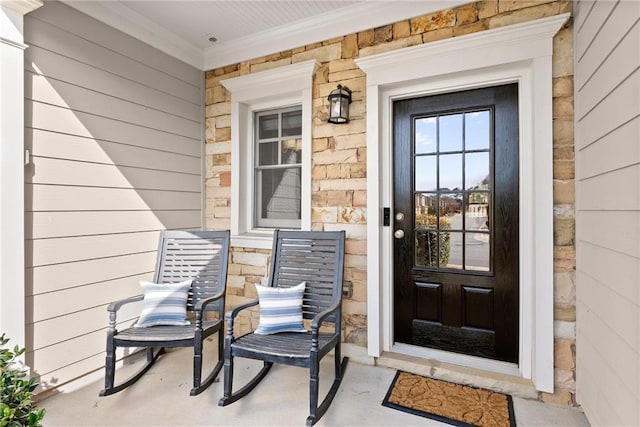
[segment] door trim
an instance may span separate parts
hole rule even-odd
[[[391,115],[393,100],[437,94],[515,82],[519,83],[520,163],[520,331],[518,376],[532,380],[537,390],[552,393],[554,389],[553,354],[553,215],[552,146],[553,138],[552,115],[552,67],[553,37],[569,17],[569,13],[357,59],[356,63],[367,75],[367,276],[368,355],[378,357],[384,351],[398,351],[392,336],[392,275],[391,227],[382,227],[381,208],[391,206],[392,199],[391,170]],[[460,360],[459,364],[492,371],[496,368],[481,366],[473,361]]]

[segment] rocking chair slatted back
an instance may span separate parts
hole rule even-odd
[[[227,244],[220,233],[210,232],[199,232],[197,236],[189,232],[174,231],[167,234],[158,253],[157,268],[154,278],[155,283],[174,283],[190,279],[193,280],[187,303],[187,311],[193,311],[198,302],[217,294],[224,290],[226,279],[220,272],[226,272],[228,256]],[[206,307],[206,311],[221,311],[224,299],[210,304]]]
[[[303,300],[303,318],[311,319],[317,314],[325,310],[337,301],[341,301],[343,262],[343,255],[344,251],[342,247],[344,240],[339,238],[341,232],[308,233],[279,231],[275,249],[278,256],[271,264],[271,286],[280,287],[287,287],[294,286],[302,282],[306,282],[305,292]],[[328,319],[335,322],[334,318]]]

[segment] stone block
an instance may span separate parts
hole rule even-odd
[[[351,191],[318,191],[312,193],[312,201],[314,205],[319,207],[326,206],[351,206],[353,200]]]
[[[312,207],[312,221],[319,223],[338,223],[338,207],[330,207]]]
[[[205,117],[215,117],[223,115],[227,115],[231,114],[231,104],[228,102],[223,102],[221,103],[217,103],[206,106],[205,111]]]
[[[554,304],[560,306],[568,306],[575,305],[576,299],[575,276],[575,272],[554,272]]]
[[[498,0],[482,0],[477,3],[478,9],[478,18],[483,19],[494,16],[498,13]]]
[[[244,276],[234,275],[228,274],[227,281],[227,285],[228,287],[239,288],[244,288],[245,284],[245,280]]]
[[[344,150],[349,149],[366,147],[367,142],[366,137],[366,133],[360,133],[356,134],[340,135],[334,138],[336,150]]]
[[[559,406],[566,406],[569,407],[575,405],[574,395],[568,390],[558,389],[552,394],[541,392],[541,398],[544,403]]]
[[[553,2],[556,0],[499,0],[499,8],[498,10],[500,13],[522,9],[540,5],[540,4]]]
[[[360,69],[356,65],[354,59],[343,59],[341,60],[333,61],[328,64],[329,69],[329,73],[334,73],[347,70]],[[343,48],[343,56],[344,54],[344,46]]]
[[[222,187],[230,187],[231,185],[231,172],[227,171],[219,173],[220,185]]]
[[[218,206],[213,209],[213,217],[216,218],[224,218],[229,219],[231,216],[231,212],[230,207],[222,206]]]
[[[538,4],[538,5],[512,11],[506,11],[500,10],[502,7],[502,0],[499,3],[499,14],[493,17],[488,18],[489,26],[492,29],[514,24],[526,22],[537,19],[557,15],[559,12],[559,5],[556,3]]]
[[[358,161],[357,156],[357,149],[351,149],[347,150],[329,150],[318,152],[313,154],[313,161],[314,165],[330,165],[346,163],[354,163]]]
[[[356,207],[367,206],[367,195],[366,191],[354,191],[353,194],[353,206]]]
[[[337,84],[342,84],[345,80],[365,77],[364,72],[358,68],[354,69],[334,72],[328,74],[328,82],[334,82]]]
[[[409,19],[403,21],[397,22],[393,24],[393,39],[398,39],[408,37],[411,35],[411,28]]]
[[[221,115],[223,116],[218,116],[214,118],[215,122],[215,127],[218,128],[226,128],[231,126],[231,115]]]
[[[243,263],[241,270],[243,275],[250,276],[265,276],[267,273],[267,265],[263,266],[244,265]]]
[[[576,386],[574,370],[554,369],[554,383],[557,388],[563,389],[571,391],[575,390]]]
[[[554,272],[575,272],[575,247],[569,246],[554,246]]]
[[[351,190],[366,190],[366,179],[360,178],[352,178],[350,179],[343,179],[325,180],[319,182],[319,187],[320,191],[338,191],[342,190],[346,191]]]
[[[210,143],[215,142],[215,119],[213,118],[209,118],[205,119],[205,139],[206,143]]]
[[[352,224],[366,224],[366,209],[361,208],[347,207],[340,208],[338,218],[338,222]]]
[[[257,72],[272,69],[291,64],[293,59],[290,57],[288,58],[284,58],[277,60],[270,61],[251,65],[251,72]]]
[[[553,233],[554,239],[554,245],[559,246],[571,246],[575,244],[575,220],[572,218],[563,218],[559,219],[554,219],[554,229]]]
[[[366,30],[358,33],[357,36],[358,47],[363,48],[371,46],[374,44],[374,31],[375,30],[371,29],[370,30]]]
[[[207,142],[205,146],[205,155],[224,154],[230,154],[231,148],[231,144],[227,141],[225,142],[210,142],[212,143]]]
[[[215,87],[212,87],[205,89],[205,105],[213,104],[214,102],[214,89],[218,86],[213,86]]]
[[[473,3],[458,7],[456,10],[456,25],[458,26],[471,24],[477,22],[479,18],[479,12],[477,3]]]
[[[553,210],[554,208],[554,219],[557,218],[575,218],[575,208],[573,205],[569,204],[564,204],[566,205],[554,205]]]
[[[393,26],[394,25],[390,24],[385,26],[379,27],[374,29],[374,45],[388,42],[393,39]]]
[[[225,88],[221,85],[215,85],[213,88],[213,102],[215,103],[222,102],[226,102],[231,100],[230,92]]]
[[[574,180],[553,180],[553,204],[575,204],[575,185]]]
[[[572,144],[567,146],[557,146],[553,148],[553,161],[562,160],[574,160],[575,153],[574,152],[574,148]]]
[[[345,244],[345,253],[357,255],[367,255],[367,244],[366,240],[360,240],[348,239]]]
[[[319,66],[314,75],[314,85],[316,85],[329,82],[329,68],[328,64],[324,64],[320,66]]]
[[[462,26],[457,26],[453,28],[453,36],[459,37],[463,35],[476,33],[488,29],[488,24],[486,20],[482,20],[484,21],[477,22],[470,24]]]
[[[561,77],[554,78],[552,82],[553,84],[552,89],[553,97],[573,96],[573,76],[563,76]]]
[[[212,163],[213,166],[229,165],[231,162],[231,155],[227,153],[221,153],[219,154],[215,154],[210,156]]]
[[[233,252],[233,262],[238,264],[245,265],[260,267],[267,267],[267,257],[265,254],[257,253],[237,252]]]
[[[327,166],[327,174],[326,179],[337,179],[348,178],[348,164],[331,164]]]
[[[553,43],[552,76],[557,77],[569,76],[573,75],[573,42],[572,29],[569,27],[564,27],[554,36]]]
[[[422,43],[422,38],[420,34],[383,43],[360,49],[360,57],[368,56],[399,49],[406,47],[413,46],[417,45]]]
[[[571,341],[558,339],[554,341],[554,366],[558,369],[565,370],[569,371],[575,369],[575,344]]]
[[[365,240],[367,236],[366,231],[367,229],[366,224],[354,224],[339,223],[335,224],[325,224],[324,230],[329,231],[339,231],[344,230],[346,235],[346,239]],[[366,269],[366,259],[363,265],[358,263],[353,264],[349,264],[349,267],[363,268]]]
[[[557,118],[553,120],[553,147],[564,147],[568,146],[573,147],[574,145],[574,136],[573,119]]]
[[[573,161],[553,161],[553,178],[560,180],[569,180],[574,179],[575,175],[575,165]]]
[[[355,329],[349,330],[348,327],[346,333],[345,342],[348,343],[355,344],[366,348],[367,342],[367,329]]]
[[[312,170],[312,178],[313,180],[317,180],[326,179],[327,175],[327,166],[322,165],[320,166],[314,166]]]
[[[216,129],[215,136],[215,142],[219,142],[230,141],[231,137],[231,129],[232,128],[229,127],[225,128],[220,128]]]
[[[348,300],[343,300],[343,316],[346,314],[354,314],[367,315],[367,303],[365,302],[351,300],[347,299]]]
[[[452,28],[443,28],[427,32],[422,35],[422,39],[423,43],[427,43],[440,40],[448,39],[453,37],[453,33],[454,29]]]
[[[568,119],[573,118],[574,113],[573,98],[572,96],[568,96],[564,97],[553,97],[553,118],[559,118]]]
[[[577,321],[576,320],[576,313],[575,306],[554,306],[554,320],[573,322]]]
[[[355,328],[366,328],[367,324],[367,316],[365,315],[349,314],[344,314],[343,318],[345,325],[351,326]]]
[[[451,27],[455,26],[456,16],[455,12],[452,8],[448,10],[442,11],[427,15],[415,18],[410,20],[411,30],[411,34],[421,34],[425,32],[447,27]]]
[[[556,320],[554,323],[554,337],[556,338],[563,339],[575,342],[576,338],[576,326],[575,322],[572,322]]]
[[[365,178],[366,176],[366,163],[362,162],[364,163],[358,163],[349,165],[349,178]]]
[[[314,59],[321,63],[328,62],[334,60],[341,59],[342,55],[342,43],[338,43],[330,45],[322,46],[303,52],[297,53],[292,56],[292,63],[296,63]]]

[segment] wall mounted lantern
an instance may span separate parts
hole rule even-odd
[[[329,103],[329,115],[328,122],[338,124],[349,123],[349,105],[351,101],[351,90],[347,87],[339,84],[335,90],[331,91],[328,97]]]

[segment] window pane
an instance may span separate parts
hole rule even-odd
[[[436,156],[420,156],[415,158],[415,191],[434,191],[437,189],[436,180]]]
[[[298,164],[302,162],[301,152],[302,140],[300,139],[290,139],[282,141],[282,164]]]
[[[465,228],[468,230],[482,230],[489,231],[489,226],[488,212],[489,206],[489,193],[485,192],[474,192],[467,194],[466,208]]]
[[[422,118],[415,120],[415,154],[431,153],[435,152],[437,148],[436,141],[437,121],[437,117],[431,117],[427,118]]]
[[[278,142],[269,142],[267,143],[259,143],[258,147],[259,153],[259,166],[270,165],[274,165],[278,164]]]
[[[456,151],[462,151],[463,119],[463,114],[453,114],[455,115],[439,116],[439,152]]]
[[[463,268],[462,255],[462,237],[463,233],[459,232],[441,232],[441,237],[440,238],[442,247],[439,266],[443,268],[461,269]]]
[[[488,233],[466,233],[465,244],[465,268],[470,270],[485,271],[489,271],[490,261],[490,247],[489,243],[490,237]]]
[[[295,136],[302,134],[301,124],[302,126],[302,120],[301,109],[296,111],[284,112],[282,115],[282,136]]]
[[[465,159],[465,179],[466,183],[465,188],[469,190],[474,190],[481,189],[486,190],[490,189],[490,167],[489,152],[481,152],[479,153],[467,153]]]
[[[465,150],[485,149],[489,149],[490,145],[490,113],[489,109],[484,111],[474,112],[465,114]]]
[[[274,114],[267,114],[258,116],[258,138],[262,140],[263,139],[274,138],[278,137],[278,113]]]
[[[438,156],[440,160],[439,171],[440,173],[439,190],[458,190],[462,189],[462,154],[450,154]]]
[[[301,201],[300,197],[301,177],[301,171],[299,167],[294,168],[262,170],[257,171],[260,191],[262,199],[258,201],[261,211],[261,218],[272,219],[290,219],[299,220],[301,217]]]

